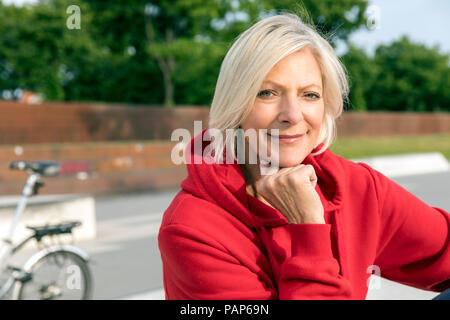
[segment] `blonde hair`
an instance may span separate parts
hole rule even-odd
[[[329,147],[336,137],[336,127],[335,120],[343,113],[343,102],[348,96],[348,84],[346,71],[336,55],[331,45],[311,26],[303,22],[297,15],[290,13],[282,13],[262,19],[244,32],[237,38],[227,53],[222,63],[216,86],[209,117],[209,128],[215,128],[221,131],[223,136],[226,129],[236,129],[242,121],[250,113],[261,84],[265,77],[276,64],[285,57],[303,48],[307,47],[311,49],[321,69],[323,86],[323,95],[325,108],[324,117],[316,146],[323,142],[323,147],[313,155],[317,155],[325,151]],[[233,136],[227,136],[224,141],[213,141],[216,162],[223,156],[224,144],[232,143]]]

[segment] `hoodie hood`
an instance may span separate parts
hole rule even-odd
[[[261,226],[273,227],[288,224],[287,220],[280,212],[247,193],[245,179],[240,166],[236,161],[232,164],[208,164],[203,157],[203,150],[209,145],[210,141],[204,141],[203,136],[208,129],[204,129],[201,133],[194,137],[187,146],[185,151],[191,149],[191,158],[187,165],[188,177],[181,182],[181,188],[186,192],[217,205],[236,217],[251,228],[257,228]],[[327,148],[322,154],[315,156],[309,154],[301,163],[312,165],[318,178],[316,189],[322,202],[325,212],[338,210],[341,206],[343,193],[344,179],[344,170],[337,156]],[[195,143],[202,144],[201,154],[195,154]],[[311,153],[318,151],[323,146],[321,142]]]

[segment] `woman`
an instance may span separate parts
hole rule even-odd
[[[450,215],[442,209],[430,207],[400,186],[366,164],[352,162],[332,153],[328,148],[335,136],[335,120],[341,113],[348,90],[345,72],[331,46],[320,35],[293,14],[282,14],[263,19],[242,34],[231,47],[222,64],[210,113],[209,128],[193,139],[187,149],[192,161],[187,165],[188,176],[181,184],[182,188],[165,212],[158,238],[162,258],[166,299],[366,299],[370,274],[375,271],[385,278],[422,289],[440,292],[450,287]],[[222,162],[228,155],[226,147],[237,138],[228,134],[224,140],[212,139],[207,134],[213,127],[218,132],[239,128],[244,132],[257,130],[258,144],[252,143],[246,135],[242,140],[246,162],[238,162],[235,147],[232,164]],[[267,167],[267,161],[276,162],[280,170],[262,175],[263,166]],[[214,157],[214,164],[205,155],[205,148],[214,145],[210,158]],[[248,161],[251,151],[259,155],[257,163]],[[192,147],[198,143],[202,145],[201,153]],[[261,157],[264,148],[268,148],[266,157]]]

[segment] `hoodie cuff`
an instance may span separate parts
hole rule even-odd
[[[305,257],[310,257],[322,259],[327,259],[333,256],[331,246],[331,224],[311,224],[303,223],[301,224],[290,224],[289,226],[291,237],[291,251],[292,257],[299,256]]]

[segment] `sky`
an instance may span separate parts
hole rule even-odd
[[[440,46],[440,52],[450,54],[450,0],[370,0],[370,10],[366,12],[366,15],[372,17],[367,24],[371,29],[365,26],[351,35],[350,40],[359,47],[363,48],[368,54],[373,54],[376,47],[380,44],[387,44],[398,39],[403,35],[407,35],[413,42],[422,43],[429,47],[436,45]],[[4,5],[12,3],[19,5],[26,3],[34,3],[38,0],[3,0]],[[345,52],[345,46],[338,46],[336,50],[338,54]]]
[[[398,39],[403,35],[407,35],[412,41],[424,44],[429,48],[439,44],[440,52],[450,54],[450,0],[371,0],[370,5],[374,6],[374,10],[370,10],[370,15],[374,16],[378,15],[378,24],[367,24],[372,27],[372,30],[365,26],[351,35],[350,40],[370,54],[374,52],[375,48],[380,44],[387,44]]]

